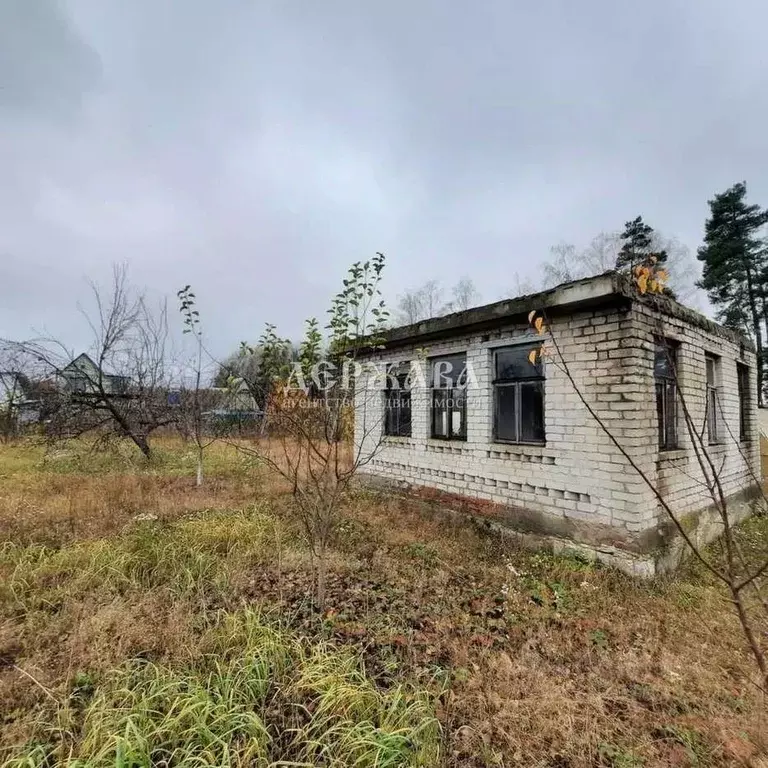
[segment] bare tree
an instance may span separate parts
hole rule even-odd
[[[573,244],[561,243],[550,248],[551,258],[542,263],[542,288],[546,289],[562,283],[593,276],[613,269],[622,244],[621,232],[601,232],[593,238],[584,250],[578,250]],[[700,310],[703,305],[703,293],[696,284],[701,271],[700,265],[688,247],[675,238],[667,237],[657,231],[652,231],[650,248],[654,253],[667,252],[666,267],[669,273],[669,284],[678,300]]]
[[[409,325],[417,322],[425,318],[422,300],[419,291],[409,291],[398,297],[397,308],[398,306],[398,323],[405,325]]]
[[[46,377],[55,378],[58,383],[58,404],[50,426],[51,436],[75,436],[88,433],[113,434],[131,440],[146,457],[150,457],[149,435],[161,426],[172,423],[175,417],[167,404],[166,347],[168,338],[167,311],[164,304],[154,309],[150,308],[144,296],[129,285],[125,266],[115,266],[110,288],[106,291],[91,282],[93,305],[91,311],[81,310],[92,332],[90,354],[75,355],[62,340],[48,337],[9,344],[34,360]]]
[[[517,297],[535,293],[537,288],[533,280],[528,277],[522,276],[516,271],[513,276],[514,280],[513,285],[505,291],[503,293],[500,298],[505,299],[511,297]]]
[[[601,274],[614,268],[618,253],[621,248],[621,232],[599,232],[579,255],[579,259],[584,266],[585,276]]]
[[[420,288],[419,292],[426,318],[430,318],[438,316],[444,311],[443,296],[443,290],[438,280],[429,280]]]
[[[550,248],[551,260],[542,263],[543,283],[547,287],[574,280],[584,276],[584,266],[581,262],[573,244],[560,243]]]
[[[442,300],[443,294],[442,288],[437,280],[429,280],[416,290],[409,291],[401,295],[398,299],[398,321],[402,324],[410,324],[437,316],[447,310]]]
[[[411,324],[451,312],[464,310],[476,305],[480,300],[480,294],[470,277],[464,276],[451,289],[452,300],[446,303],[443,299],[444,293],[439,281],[433,279],[426,282],[417,289],[406,292],[398,297],[398,311],[397,318],[398,322],[404,325]]]
[[[599,274],[614,268],[617,254],[621,246],[620,233],[611,233],[601,232],[591,240],[588,246],[580,251],[572,244],[562,242],[550,248],[551,258],[542,264],[542,285],[544,289],[563,283]]]
[[[701,275],[702,265],[687,246],[674,237],[669,238],[655,231],[652,237],[652,248],[656,251],[665,251],[667,255],[667,261],[665,267],[669,273],[669,283],[677,300],[693,308],[702,311],[706,306],[706,293],[698,287],[697,283]]]
[[[452,298],[449,306],[452,311],[461,311],[466,310],[479,304],[481,299],[480,294],[471,278],[465,276],[460,278],[458,282],[451,288]]]

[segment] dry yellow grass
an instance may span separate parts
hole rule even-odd
[[[208,450],[205,461],[211,475],[201,488],[194,488],[194,447],[177,440],[165,439],[157,442],[156,455],[148,465],[140,455],[123,445],[97,451],[76,442],[49,451],[39,444],[0,448],[0,536],[3,540],[24,541],[55,544],[114,533],[137,515],[150,515],[166,522],[199,510],[230,509],[274,493],[281,486],[269,473],[232,447],[217,444]]]
[[[46,458],[40,448],[22,446],[0,447],[0,745],[13,755],[29,738],[40,738],[60,707],[89,681],[95,701],[106,701],[110,675],[130,660],[143,659],[162,666],[165,681],[188,664],[200,664],[220,626],[254,605],[302,639],[358,649],[378,690],[405,683],[428,694],[442,726],[441,755],[430,763],[457,766],[765,766],[768,759],[766,705],[753,684],[754,671],[738,625],[719,587],[693,566],[672,579],[642,585],[620,574],[571,559],[519,551],[465,523],[438,517],[423,503],[359,491],[351,498],[331,558],[328,611],[320,618],[312,612],[309,557],[279,481],[231,448],[217,445],[209,454],[206,485],[196,490],[192,457],[180,442],[165,441],[149,467],[129,453],[91,456],[79,446]],[[742,534],[753,553],[768,550],[768,524],[754,520]],[[83,727],[75,715],[69,726],[76,744]]]

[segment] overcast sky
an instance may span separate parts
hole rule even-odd
[[[323,314],[349,263],[382,250],[388,257],[386,291],[393,304],[398,292],[434,277],[449,285],[462,275],[472,276],[486,301],[498,299],[519,275],[539,280],[538,266],[559,240],[583,245],[598,231],[616,229],[638,214],[666,235],[678,237],[694,250],[700,243],[710,196],[746,178],[751,201],[768,205],[768,6],[764,0],[647,0],[641,4],[614,2],[373,0],[0,0],[0,337],[21,338],[44,328],[79,348],[88,338],[75,304],[88,298],[85,279],[108,280],[111,262],[128,261],[133,281],[169,296],[187,282],[196,288],[205,329],[219,354],[258,337],[266,321],[277,323],[284,335],[299,336],[303,317]]]

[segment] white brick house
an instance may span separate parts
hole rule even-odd
[[[356,397],[355,434],[364,476],[405,487],[450,507],[456,507],[560,548],[575,547],[644,576],[675,565],[683,544],[654,495],[584,406],[556,357],[534,366],[528,360],[528,351],[542,342],[526,321],[530,310],[543,310],[572,377],[594,411],[666,499],[693,539],[702,542],[716,537],[719,527],[688,430],[677,386],[697,429],[705,429],[709,453],[716,463],[734,518],[748,515],[759,472],[755,353],[748,340],[667,298],[639,296],[625,277],[610,272],[530,296],[491,304],[389,331],[383,349],[368,352],[363,361],[390,368],[389,386],[370,369],[362,376]],[[670,376],[670,358],[676,360],[677,377]]]

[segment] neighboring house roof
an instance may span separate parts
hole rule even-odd
[[[245,382],[241,381],[235,389],[229,388],[213,388],[209,389],[217,408],[226,410],[245,411],[258,410],[258,406]]]
[[[504,300],[391,329],[384,332],[381,343],[388,349],[458,336],[494,328],[505,322],[524,321],[532,310],[543,310],[553,315],[606,306],[630,306],[634,301],[650,305],[665,314],[677,317],[717,335],[754,350],[752,342],[738,332],[724,327],[664,295],[640,295],[627,276],[614,272],[607,272],[600,275],[564,283],[553,288],[533,294]],[[377,352],[375,347],[365,351],[370,354]]]
[[[77,376],[84,375],[87,377],[94,376],[98,376],[99,370],[98,366],[87,353],[81,353],[69,363],[61,370],[61,374],[64,378],[68,378],[72,375]],[[130,378],[119,374],[110,374],[102,371],[102,378],[110,380],[126,380]]]
[[[86,363],[90,365],[90,367],[98,371],[98,366],[87,353],[81,353],[62,369],[61,373],[63,374],[69,371],[73,371],[82,372],[82,363]]]

